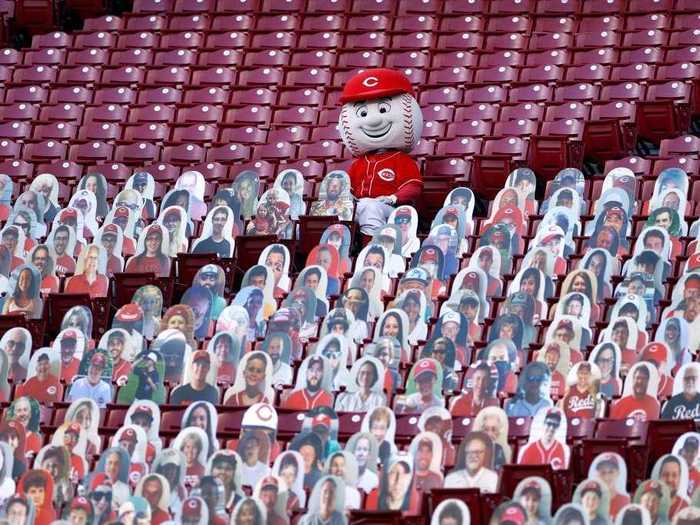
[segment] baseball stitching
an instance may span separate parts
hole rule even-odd
[[[341,109],[340,116],[340,125],[342,126],[345,142],[347,146],[355,157],[361,154],[352,135],[351,129],[349,125],[349,120],[348,115],[347,106],[345,106]]]
[[[409,151],[413,148],[414,134],[414,129],[412,105],[413,97],[408,94],[403,94],[401,97],[401,101],[404,120],[404,140],[405,148]]]

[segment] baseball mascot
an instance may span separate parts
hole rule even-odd
[[[341,96],[340,131],[343,142],[356,158],[351,165],[349,172],[353,194],[358,200],[356,216],[363,234],[372,236],[384,224],[396,205],[415,203],[422,191],[422,178],[416,162],[407,154],[415,147],[421,137],[423,122],[420,106],[412,94],[412,87],[407,77],[398,71],[387,69],[369,69],[356,74],[346,85]]]

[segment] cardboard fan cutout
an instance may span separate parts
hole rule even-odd
[[[354,203],[352,197],[350,185],[350,178],[345,171],[335,170],[328,173],[321,182],[318,195],[318,199],[311,204],[309,214],[319,216],[336,216],[341,221],[352,221],[354,214]]]

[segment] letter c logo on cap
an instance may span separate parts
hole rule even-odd
[[[371,76],[366,78],[362,81],[362,85],[369,88],[375,87],[379,82],[378,78],[374,76]]]

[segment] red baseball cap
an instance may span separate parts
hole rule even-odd
[[[121,434],[119,440],[122,441],[129,441],[136,442],[137,440],[137,436],[135,430],[131,428],[126,428]]]
[[[514,506],[511,506],[506,508],[501,516],[500,523],[509,522],[513,523],[516,525],[525,525],[526,517],[522,511],[518,508]]]
[[[140,414],[143,415],[153,418],[153,413],[150,407],[146,405],[139,405],[134,411],[132,417]]]
[[[67,434],[72,433],[77,434],[79,435],[82,429],[79,423],[71,423],[66,429],[64,433]]]
[[[200,517],[202,512],[202,506],[201,501],[197,498],[189,498],[183,503],[182,517],[185,518],[185,517],[196,518]]]
[[[112,234],[117,235],[120,228],[116,225],[111,223],[106,225],[105,225],[103,229],[103,235],[106,234]]]
[[[404,93],[412,94],[412,87],[408,78],[401,72],[397,70],[381,68],[363,70],[350,79],[346,84],[343,90],[340,100],[341,103],[354,102],[364,100],[370,100],[393,96]]]
[[[420,376],[426,373],[430,373],[437,377],[437,369],[435,363],[430,359],[422,359],[417,362],[416,367],[416,371],[414,377],[416,379]]]
[[[118,217],[125,218],[129,218],[130,213],[128,208],[122,206],[116,209],[114,214],[114,218],[120,218]]]
[[[61,212],[60,219],[60,220],[64,220],[68,218],[77,218],[78,214],[77,210],[70,208],[66,209],[65,209]]]
[[[315,416],[312,421],[312,427],[320,426],[324,426],[330,429],[331,425],[331,421],[330,417],[324,414],[320,414],[316,416]]]
[[[64,334],[62,339],[72,339],[77,340],[78,337],[76,331],[71,329],[72,330],[67,330]]]
[[[659,364],[666,362],[668,355],[668,351],[665,344],[660,342],[653,342],[646,345],[642,352],[641,360],[653,361]]]
[[[137,321],[143,319],[143,310],[138,304],[134,303],[130,303],[121,307],[116,313],[115,318],[120,321],[126,322]]]
[[[92,512],[92,507],[89,501],[85,497],[79,496],[72,500],[70,507],[71,511],[74,510],[84,510],[89,516]]]

